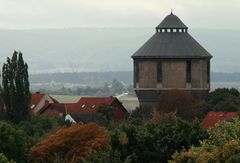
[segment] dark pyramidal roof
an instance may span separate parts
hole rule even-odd
[[[187,26],[175,15],[171,13],[171,14],[166,17],[156,28],[157,32],[138,50],[132,55],[132,58],[170,58],[168,59],[175,58],[211,58],[212,56],[187,32]],[[165,30],[164,32],[161,30]],[[180,28],[181,32],[179,30]],[[166,31],[169,30],[171,31]]]
[[[165,18],[156,28],[160,28],[158,29],[163,28],[188,28],[178,17],[171,12],[171,14],[166,17]]]

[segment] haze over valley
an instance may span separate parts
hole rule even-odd
[[[21,30],[0,30],[0,55],[2,59],[1,62],[5,61],[7,56],[11,56],[14,50],[21,50],[25,59],[29,66],[29,72],[32,74],[41,73],[64,72],[89,72],[124,71],[132,71],[132,62],[131,55],[145,42],[155,33],[155,26],[144,28],[122,28],[118,27],[112,28],[78,28],[56,29],[43,29]],[[240,68],[239,60],[240,58],[239,54],[240,48],[239,42],[240,38],[240,30],[221,29],[217,30],[209,29],[190,28],[189,33],[205,48],[213,55],[212,66],[211,68],[213,72],[239,72]]]

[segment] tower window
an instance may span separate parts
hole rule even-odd
[[[139,63],[137,62],[135,62],[135,81],[138,82],[139,82]]]
[[[207,83],[210,83],[210,61],[208,59],[207,64]]]
[[[187,61],[186,64],[186,81],[187,83],[191,83],[191,61]]]
[[[160,82],[161,84],[162,80],[162,62],[161,61],[157,63],[157,82]]]
[[[177,32],[177,29],[173,29],[173,32]]]

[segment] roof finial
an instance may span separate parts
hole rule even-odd
[[[173,9],[171,7],[171,15],[173,15]]]

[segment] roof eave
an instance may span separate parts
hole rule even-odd
[[[211,55],[209,56],[170,56],[172,57],[166,56],[131,56],[132,59],[210,59],[214,56]]]

